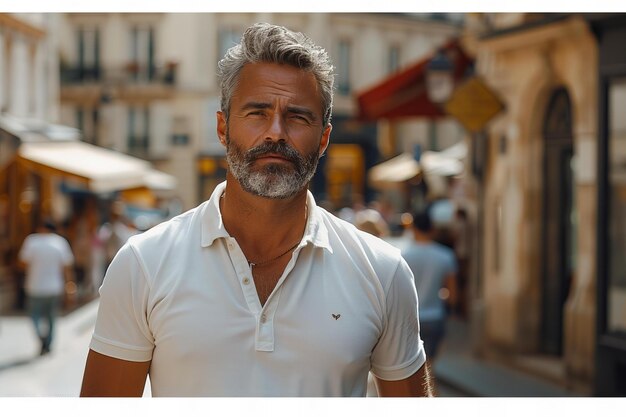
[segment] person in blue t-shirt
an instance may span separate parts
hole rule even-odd
[[[449,248],[434,241],[432,237],[433,227],[431,218],[427,212],[419,212],[413,215],[413,242],[403,250],[402,254],[414,274],[416,287],[419,298],[420,331],[427,357],[432,361],[436,356],[440,343],[445,335],[446,309],[446,302],[454,306],[456,295],[456,285],[457,263],[454,252]]]

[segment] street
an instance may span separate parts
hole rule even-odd
[[[79,395],[83,371],[99,302],[95,300],[69,314],[58,319],[57,331],[51,353],[43,357],[39,356],[39,346],[32,329],[30,320],[25,316],[0,317],[0,397],[75,397]],[[463,396],[462,392],[441,381],[437,381],[437,394],[442,397],[454,397]],[[149,379],[143,396],[150,396]]]
[[[56,397],[78,397],[83,371],[98,304],[96,300],[86,305],[66,316],[58,318],[55,338],[50,355],[39,356],[39,345],[29,320],[26,316],[0,317],[0,396],[35,397],[47,396]]]
[[[57,330],[51,353],[43,357],[39,356],[39,346],[29,318],[23,315],[0,317],[0,397],[78,397],[85,363],[98,307],[97,299],[58,319]],[[517,371],[475,358],[469,353],[466,324],[459,320],[450,320],[448,335],[440,355],[432,366],[437,396],[445,397],[568,397],[576,394]],[[149,378],[143,396],[151,396]]]

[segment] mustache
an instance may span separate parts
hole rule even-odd
[[[295,149],[283,142],[266,142],[245,152],[245,159],[249,163],[267,154],[277,154],[294,163],[300,160],[300,155]]]

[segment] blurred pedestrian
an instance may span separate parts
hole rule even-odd
[[[469,268],[472,240],[472,235],[470,231],[470,225],[467,212],[464,207],[458,207],[455,213],[454,230],[454,249],[458,264],[458,272],[457,276],[458,286],[457,303],[455,307],[455,312],[461,316],[466,318],[468,311],[468,294],[467,294],[469,278]]]
[[[111,222],[106,222],[99,227],[97,233],[97,238],[100,245],[104,245],[105,257],[104,269],[105,271],[119,250],[127,241],[131,236],[140,233],[124,213],[124,204],[120,201],[115,201],[112,206],[111,213]]]
[[[427,356],[432,362],[435,358],[440,344],[445,334],[445,327],[447,314],[445,302],[447,301],[453,306],[456,300],[456,282],[457,264],[453,251],[447,247],[434,241],[432,237],[433,229],[432,221],[428,212],[422,211],[413,215],[413,242],[401,253],[414,274],[416,288],[420,297],[419,302],[420,331]]]
[[[384,219],[379,211],[371,207],[364,207],[355,213],[354,224],[361,230],[365,231],[375,236],[383,238],[389,236],[389,228],[387,223]]]
[[[425,210],[430,216],[432,224],[432,231],[431,236],[433,240],[451,249],[454,249],[454,240],[452,228],[454,220],[455,208],[453,202],[448,197],[440,196],[431,201],[427,206]]]
[[[417,396],[431,393],[419,331],[416,294],[412,274],[396,248],[319,208],[307,187],[329,142],[334,70],[325,51],[301,34],[270,24],[256,24],[246,30],[240,44],[232,47],[218,65],[222,91],[221,110],[217,112],[217,134],[226,151],[228,167],[226,182],[217,186],[209,200],[199,206],[128,240],[110,265],[101,288],[100,307],[83,380],[81,396],[141,396],[149,372],[152,396],[365,396],[369,369],[375,374],[380,396]]]
[[[66,288],[66,283],[71,281],[72,274],[71,269],[74,259],[70,246],[67,240],[56,233],[56,227],[52,222],[46,221],[38,228],[37,232],[26,237],[19,254],[19,259],[26,270],[25,288],[28,310],[41,343],[40,355],[43,355],[50,352],[51,344],[53,339],[56,316]]]
[[[73,231],[71,241],[71,246],[73,250],[74,258],[74,277],[77,288],[77,297],[81,300],[90,297],[93,291],[90,273],[93,260],[92,234],[87,215],[84,214],[75,218],[72,227]]]

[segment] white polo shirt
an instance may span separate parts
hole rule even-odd
[[[140,235],[132,237],[118,253],[109,268],[100,291],[101,301],[90,349],[105,355],[131,361],[151,361],[150,376],[152,396],[366,396],[368,370],[384,380],[399,380],[410,376],[425,363],[425,355],[419,333],[417,298],[412,273],[396,248],[335,217],[316,205],[312,195],[308,194],[309,216],[304,236],[265,305],[261,306],[247,261],[237,242],[225,230],[219,210],[219,198],[226,186],[223,182],[216,189],[210,199],[199,206]]]

